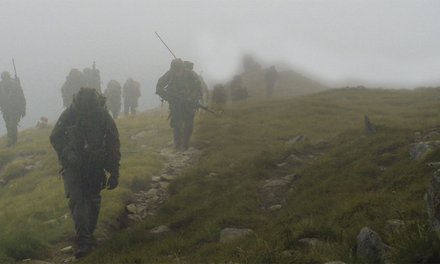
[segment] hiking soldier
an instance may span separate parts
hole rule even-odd
[[[104,91],[104,95],[106,99],[107,106],[110,112],[111,112],[114,119],[117,119],[121,109],[121,91],[122,89],[120,83],[115,80],[111,80],[108,84],[106,90]]]
[[[226,104],[227,98],[227,93],[225,88],[224,85],[220,84],[218,84],[214,86],[213,90],[212,99],[212,103],[218,107],[222,108],[221,107]]]
[[[0,109],[3,115],[5,121],[7,132],[8,141],[7,146],[12,146],[16,144],[17,140],[17,135],[18,131],[17,127],[19,122],[21,118],[25,116],[26,112],[26,103],[23,91],[18,78],[12,79],[9,72],[6,71],[1,74],[0,89]]]
[[[193,74],[193,72],[185,67],[183,61],[180,59],[174,59],[171,63],[170,70],[160,77],[157,83],[156,92],[161,98],[169,103],[170,115],[170,126],[173,128],[174,142],[176,149],[181,149],[186,150],[189,146],[189,142],[193,129],[195,112],[198,108],[199,101],[202,95],[201,90],[201,85],[198,76]]]
[[[64,182],[66,195],[69,200],[69,205],[75,225],[76,235],[76,245],[75,256],[79,258],[84,256],[90,252],[94,244],[93,233],[96,227],[101,203],[100,191],[106,187],[110,190],[117,187],[119,175],[120,147],[117,126],[104,106],[105,102],[93,88],[81,88],[75,97],[71,106],[64,110],[51,133],[50,140],[53,147],[57,153],[62,168],[61,172]],[[106,172],[111,174],[107,181]]]
[[[75,94],[79,91],[81,87],[85,86],[85,80],[83,76],[82,72],[77,69],[71,69],[68,76],[67,75],[66,80],[61,89],[62,96],[63,102],[63,106],[67,108],[71,105],[74,95]]]
[[[273,89],[275,85],[278,78],[278,73],[275,66],[271,66],[266,72],[265,74],[266,88],[266,95],[268,98],[272,96]]]
[[[129,78],[125,83],[123,87],[124,108],[124,112],[125,116],[128,116],[131,112],[132,116],[136,114],[136,110],[138,106],[138,100],[141,95],[139,82],[135,81],[131,78]]]

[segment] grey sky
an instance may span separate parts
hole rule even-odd
[[[0,32],[2,36],[0,43],[0,71],[7,70],[12,72],[11,57],[15,58],[28,102],[28,115],[23,122],[24,127],[34,125],[41,115],[47,115],[51,121],[57,118],[62,108],[60,88],[71,68],[83,69],[96,60],[104,86],[113,78],[123,83],[129,76],[139,80],[142,86],[141,108],[145,109],[158,104],[159,100],[154,94],[154,85],[160,75],[168,69],[171,56],[154,35],[154,31],[158,31],[178,56],[195,62],[196,71],[203,71],[205,79],[212,83],[229,79],[239,68],[239,60],[244,52],[252,52],[266,66],[275,62],[289,64],[311,74],[332,85],[362,81],[378,85],[391,84],[395,86],[407,88],[423,85],[440,84],[440,1],[333,0],[272,1],[244,0],[203,1],[169,0],[146,1],[122,0],[0,0]],[[0,121],[0,132],[4,132],[4,124]]]

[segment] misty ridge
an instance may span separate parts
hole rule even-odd
[[[440,263],[440,129],[438,111],[440,96],[440,38],[437,33],[440,3],[433,1],[311,1],[175,1],[85,1],[20,1],[0,0],[0,19],[4,40],[0,44],[0,108],[2,115],[0,145],[0,263],[60,264],[65,263],[255,263]]]

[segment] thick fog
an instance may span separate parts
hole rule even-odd
[[[319,0],[287,1],[227,0],[220,1],[206,0],[191,1],[175,0],[171,1],[89,0],[0,0],[0,71],[7,70],[13,73],[11,58],[15,59],[19,76],[28,102],[27,115],[22,122],[22,128],[35,125],[40,116],[47,116],[53,122],[62,110],[61,87],[70,69],[90,67],[94,60],[101,73],[103,89],[112,78],[123,84],[129,76],[141,83],[140,111],[160,104],[153,88],[157,80],[168,68],[172,57],[153,32],[158,31],[177,56],[194,62],[196,72],[202,72],[208,84],[229,79],[240,67],[240,59],[243,53],[252,53],[265,66],[274,63],[289,65],[331,85],[356,84],[366,83],[374,85],[408,88],[424,85],[440,85],[440,1],[405,1]],[[0,132],[4,134],[5,126],[1,119]]]

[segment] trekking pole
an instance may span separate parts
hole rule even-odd
[[[155,33],[159,39],[165,46],[176,60],[177,57],[175,55],[164,41],[156,31]]]

